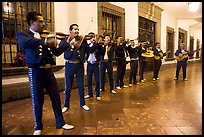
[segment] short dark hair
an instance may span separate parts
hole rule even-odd
[[[34,11],[32,11],[28,13],[26,17],[27,24],[30,26],[31,25],[30,23],[31,19],[32,21],[36,21],[37,20],[37,16],[42,16],[42,14],[38,12]]]
[[[96,34],[94,32],[90,32],[87,34],[94,35]]]
[[[109,33],[105,33],[104,36],[104,37],[109,36],[111,35]]]
[[[118,39],[120,37],[122,37],[122,35],[119,35],[115,38]]]
[[[161,43],[157,42],[156,41],[155,46],[158,44],[159,44]]]
[[[90,35],[93,39],[95,37],[95,33],[93,32],[89,32],[88,35]]]
[[[74,25],[75,26],[80,27],[77,25],[79,24],[71,24],[69,28],[70,31],[72,31]]]

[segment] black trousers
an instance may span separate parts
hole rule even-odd
[[[105,62],[101,61],[100,64],[100,87],[103,92],[105,89],[105,78],[106,70],[107,68],[108,79],[109,77],[110,92],[113,90],[114,90],[114,85],[113,80],[114,82],[113,77],[113,63],[108,61],[109,62]]]
[[[177,63],[176,74],[176,78],[179,79],[179,73],[182,66],[183,75],[183,79],[187,78],[186,77],[186,71],[187,65],[187,61],[183,60],[182,61],[178,61]]]
[[[158,77],[159,71],[161,67],[162,61],[163,60],[155,60],[154,58],[153,67],[154,71],[153,72],[153,78],[157,79]]]
[[[139,60],[140,68],[140,72],[139,70],[140,77],[140,81],[144,79],[144,70],[146,65],[146,61],[142,59]]]
[[[99,75],[99,63],[96,63],[92,64],[88,63],[87,66],[87,75],[88,91],[88,96],[89,94],[92,98],[93,97],[92,82],[92,78],[94,74],[95,85],[96,97],[100,97],[100,90]]]
[[[80,107],[81,107],[85,105],[84,92],[84,64],[80,63],[75,64],[73,63],[67,63],[66,61],[65,66],[65,84],[64,101],[64,107],[70,108],[70,102],[71,92],[73,81],[76,74],[76,76],[78,88],[79,97],[80,101]]]
[[[118,59],[117,62],[117,67],[116,82],[116,87],[119,87],[117,86],[122,87],[124,86],[124,79],[126,68],[126,60],[122,60]]]
[[[35,121],[34,128],[36,130],[41,130],[43,129],[42,118],[42,112],[44,101],[44,87],[46,90],[50,98],[56,121],[56,128],[61,128],[65,123],[64,119],[62,114],[61,103],[59,92],[56,79],[52,70],[52,68],[45,69],[37,68],[29,68],[28,71],[28,76],[30,84],[32,101],[32,104],[34,116],[34,123]]]
[[[131,60],[130,63],[130,69],[129,80],[129,84],[132,84],[132,80],[133,80],[133,84],[136,84],[137,82],[136,75],[137,77],[138,67],[138,60]]]

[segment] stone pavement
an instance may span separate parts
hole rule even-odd
[[[43,110],[43,123],[44,128],[42,134],[47,135],[117,135],[176,135],[202,135],[202,63],[197,63],[188,65],[187,70],[187,75],[188,81],[182,81],[182,69],[180,72],[180,80],[176,81],[173,80],[176,69],[172,68],[160,71],[159,76],[160,80],[154,81],[152,79],[152,73],[144,74],[146,82],[119,90],[116,90],[118,94],[109,94],[109,83],[106,83],[106,87],[105,92],[101,93],[101,101],[97,101],[95,96],[92,98],[86,100],[86,104],[90,107],[90,111],[85,111],[79,107],[79,97],[77,88],[72,90],[71,99],[71,107],[67,112],[63,113],[65,121],[69,124],[73,124],[75,127],[71,130],[55,129],[55,121],[49,98],[46,94]],[[2,104],[2,135],[32,135],[34,125],[32,107],[30,98]],[[63,107],[63,92],[60,93],[62,105]],[[85,96],[87,93],[87,87],[85,87]],[[124,83],[128,84],[128,79],[126,79]]]

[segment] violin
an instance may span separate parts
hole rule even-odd
[[[42,30],[44,31],[40,33],[41,37],[46,38],[55,38],[61,40],[66,39],[64,38],[69,37],[69,34],[66,34],[62,32],[57,32],[53,33],[47,30]],[[94,37],[96,36],[93,35],[84,35],[84,40],[89,40],[93,38]],[[76,40],[81,40],[83,36],[78,35],[74,37]],[[100,37],[104,37],[102,35],[98,35]],[[55,34],[51,36],[48,35],[51,34]]]
[[[65,33],[59,32],[53,33],[47,30],[42,30],[44,31],[40,33],[41,37],[46,38],[55,38],[61,40],[65,39],[68,35],[64,34]],[[50,34],[54,34],[52,35],[50,37]]]

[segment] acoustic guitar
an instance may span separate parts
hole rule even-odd
[[[147,50],[147,52],[141,54],[141,56],[148,58],[154,57],[153,51],[151,50]]]
[[[152,50],[147,50],[146,52],[141,54],[141,56],[145,57],[145,60],[148,62],[152,62],[153,60],[154,55]]]
[[[166,56],[166,54],[171,52],[172,51],[168,51],[164,53],[160,52],[160,54],[159,52],[160,56],[154,55],[154,58],[157,60],[161,59],[162,57]]]
[[[203,48],[196,50],[194,50],[194,51],[190,53],[186,52],[181,53],[180,56],[176,56],[176,60],[178,61],[182,61],[183,59],[188,58],[189,54],[194,54],[194,52],[196,52],[202,49]]]

